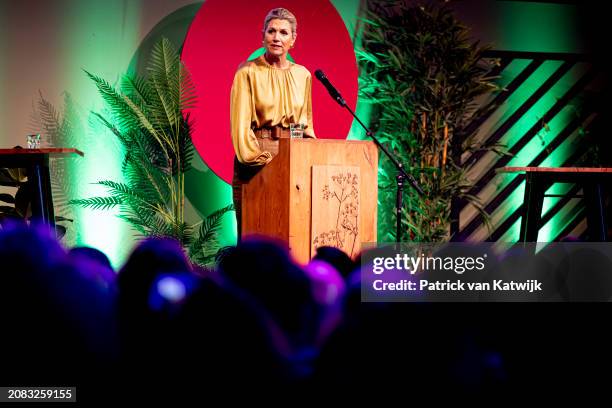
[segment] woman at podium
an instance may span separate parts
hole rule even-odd
[[[247,182],[278,153],[279,138],[290,138],[290,124],[302,124],[304,129],[304,137],[316,138],[313,127],[311,90],[312,80],[310,72],[304,67],[288,60],[287,55],[289,50],[294,47],[297,35],[297,22],[295,16],[285,8],[274,8],[265,17],[263,28],[263,46],[266,53],[255,59],[241,64],[235,75],[231,91],[230,109],[231,135],[235,151],[233,185],[233,199],[236,210],[239,240],[241,236],[242,184]]]

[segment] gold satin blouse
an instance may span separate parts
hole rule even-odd
[[[291,123],[305,123],[304,136],[315,138],[313,126],[311,89],[312,85],[312,78],[310,72],[303,66],[292,63],[289,68],[283,69],[274,67],[267,62],[264,57],[260,57],[254,60],[243,63],[239,68],[235,75],[231,91],[230,109],[231,135],[237,158],[242,163],[249,165],[262,165],[268,163],[273,157],[271,153],[260,149],[253,129],[279,125],[288,128]]]

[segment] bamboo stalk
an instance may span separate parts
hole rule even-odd
[[[437,145],[438,137],[438,123],[439,115],[437,111],[436,110],[434,117],[433,132],[434,136],[432,139],[433,143],[434,141],[434,146],[432,146],[433,150],[433,156],[431,166],[434,167],[438,167],[439,157],[439,146]],[[434,172],[434,176],[435,178],[435,174]]]
[[[426,139],[427,127],[426,129],[427,119],[427,114],[426,112],[422,112],[421,134],[421,137],[424,142]]]
[[[444,143],[442,159],[442,173],[443,175],[445,171],[445,167],[447,159],[448,139],[448,124],[445,123],[444,128]]]
[[[426,134],[427,113],[426,112],[422,112],[421,117],[421,123],[420,132],[422,141],[421,148],[421,166],[419,167],[423,168],[428,165],[427,162],[427,157],[424,153]],[[424,175],[422,171],[419,177],[422,184],[424,180]]]

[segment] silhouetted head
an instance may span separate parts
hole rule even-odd
[[[82,265],[69,259],[50,229],[46,226],[6,225],[0,232],[0,258],[2,262],[0,277],[2,292],[0,299],[0,319],[9,327],[3,336],[3,347],[11,352],[2,354],[4,371],[11,374],[11,381],[44,383],[50,381],[71,382],[84,379],[109,361],[108,357],[116,350],[114,346],[113,294],[89,280],[81,272]]]
[[[2,261],[2,268],[3,272],[13,272],[17,278],[28,278],[27,272],[39,272],[48,268],[52,268],[56,263],[64,261],[66,255],[64,250],[57,241],[53,232],[46,225],[33,225],[29,227],[22,223],[17,223],[7,222],[0,231],[0,258]]]
[[[219,264],[220,273],[235,285],[251,294],[264,306],[283,329],[287,331],[296,343],[304,343],[308,336],[307,332],[312,329],[317,312],[312,293],[312,283],[305,271],[292,261],[286,249],[279,244],[268,239],[251,237],[244,240],[230,253],[225,255]]]
[[[316,249],[316,255],[312,258],[324,261],[328,263],[338,270],[339,273],[346,279],[357,266],[357,264],[343,251],[335,247],[323,246]]]
[[[167,273],[190,273],[190,265],[179,243],[171,239],[152,238],[144,241],[136,247],[119,273],[117,280],[118,292],[118,303],[120,330],[126,353],[131,354],[136,358],[147,358],[149,349],[157,347],[157,343],[161,341],[160,332],[164,332],[165,328],[161,323],[166,320],[163,315],[151,309],[150,298],[154,284],[159,277]]]
[[[150,238],[139,244],[134,250],[125,264],[121,269],[118,276],[118,283],[120,294],[123,298],[124,292],[129,292],[129,297],[134,301],[146,303],[151,285],[158,275],[167,272],[172,272],[191,271],[191,266],[184,253],[182,248],[178,242],[172,239],[162,238]]]
[[[73,261],[77,262],[81,265],[80,270],[86,277],[107,288],[111,287],[116,282],[116,274],[107,256],[101,251],[95,248],[82,246],[72,248],[68,251],[68,255]]]
[[[171,343],[177,346],[171,350],[167,346],[163,352],[173,354],[174,372],[180,375],[184,372],[184,378],[199,383],[216,384],[278,383],[291,371],[284,358],[289,354],[287,339],[261,304],[248,293],[219,277],[203,279],[192,295],[187,298],[176,319],[175,333],[177,343]],[[194,369],[198,372],[198,376],[193,376]],[[187,366],[193,367],[186,371]]]
[[[112,270],[113,269],[110,261],[108,257],[103,252],[98,249],[92,247],[84,246],[78,246],[70,249],[68,252],[70,256],[89,259],[103,266]]]

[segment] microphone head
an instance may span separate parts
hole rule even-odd
[[[315,72],[315,77],[320,80],[322,80],[326,77],[322,70],[321,69],[317,69]]]

